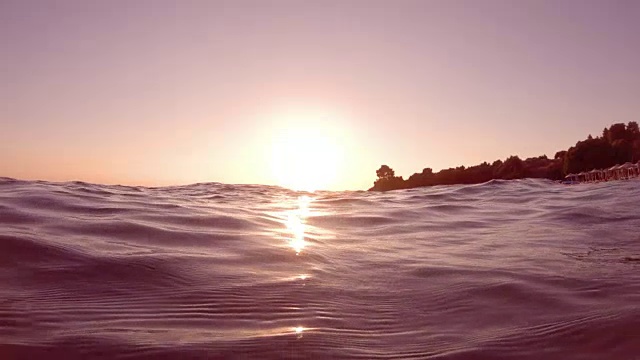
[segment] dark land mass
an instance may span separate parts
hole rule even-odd
[[[433,172],[431,168],[425,168],[419,173],[415,173],[405,180],[400,176],[395,176],[393,169],[386,165],[382,165],[376,172],[378,177],[370,191],[384,191],[438,185],[467,184],[481,183],[494,179],[543,178],[553,180],[562,180],[567,174],[607,168],[616,165],[640,160],[640,132],[637,122],[630,122],[626,125],[622,123],[616,123],[603,130],[602,135],[594,138],[590,134],[587,139],[580,141],[566,150],[558,151],[552,159],[544,155],[523,160],[516,156],[511,156],[505,160],[497,160],[490,164],[486,162],[475,166],[444,169],[438,172]]]

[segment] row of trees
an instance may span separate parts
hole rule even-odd
[[[640,158],[640,131],[637,122],[629,122],[628,125],[621,123],[614,124],[609,128],[604,129],[601,136],[594,138],[590,135],[586,140],[580,141],[566,151],[556,152],[556,158],[563,158],[563,173],[566,174],[607,168],[617,164],[622,164],[626,162],[637,162]]]
[[[635,121],[628,124],[618,123],[604,129],[602,136],[594,138],[590,135],[586,140],[580,141],[567,150],[558,151],[552,160],[544,155],[523,160],[516,156],[512,156],[503,161],[497,160],[490,164],[486,162],[475,166],[451,168],[442,170],[434,173],[431,168],[426,168],[420,173],[415,173],[406,180],[399,176],[395,176],[394,170],[384,164],[376,173],[378,178],[370,190],[382,191],[423,186],[480,183],[495,179],[543,178],[554,180],[558,180],[570,173],[577,173],[594,169],[606,168],[627,162],[634,162],[640,160],[640,132]]]

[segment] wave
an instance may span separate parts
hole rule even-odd
[[[76,359],[97,358],[203,358],[498,359],[637,359],[640,349],[636,328],[640,328],[640,214],[637,210],[640,188],[638,180],[568,186],[544,180],[494,180],[483,184],[427,187],[381,193],[359,192],[297,192],[271,186],[207,183],[167,187],[147,187],[93,184],[82,182],[57,183],[0,178],[0,359],[53,358]]]

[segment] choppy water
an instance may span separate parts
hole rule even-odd
[[[302,194],[273,187],[202,184],[179,187],[153,188],[20,181],[4,178],[0,179],[0,359],[153,358],[243,359],[288,358],[565,359],[640,359],[640,180],[567,186],[539,180],[495,181],[479,185],[435,187],[382,193],[352,192]]]

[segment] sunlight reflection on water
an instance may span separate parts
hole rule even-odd
[[[289,212],[286,225],[292,236],[288,244],[294,249],[297,255],[306,247],[305,234],[305,218],[310,214],[309,205],[314,200],[307,196],[300,196],[297,201],[298,203],[298,208]]]
[[[297,207],[290,211],[287,215],[286,227],[290,235],[288,242],[290,246],[295,252],[298,256],[307,245],[305,238],[306,219],[310,214],[310,205],[313,199],[308,196],[304,195],[297,198]],[[301,326],[291,328],[297,339],[301,339],[305,328]],[[293,277],[297,280],[303,281],[303,286],[305,280],[309,278],[310,275],[303,273]]]

